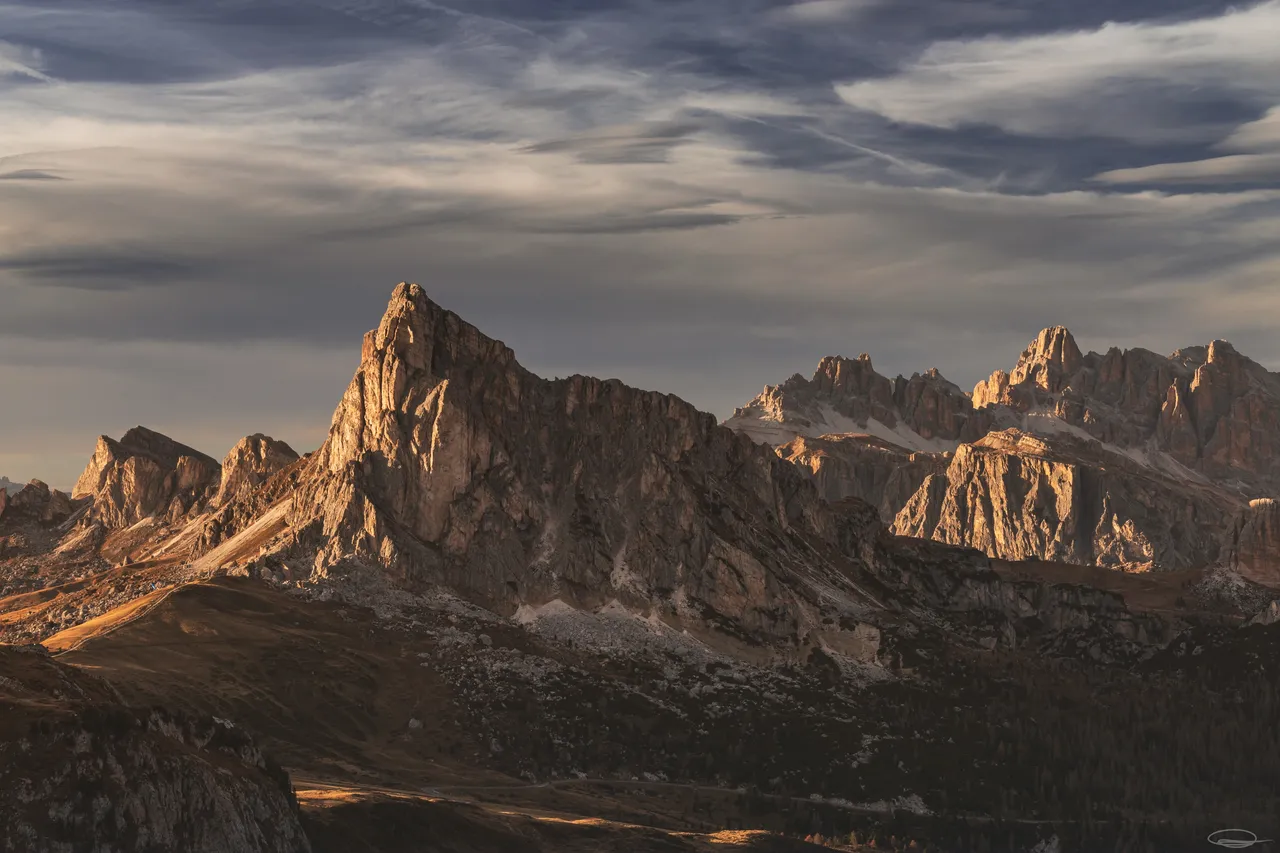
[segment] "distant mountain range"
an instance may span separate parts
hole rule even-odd
[[[1273,499],[1280,487],[1280,376],[1243,356],[1224,340],[1181,350],[1167,357],[1140,349],[1083,354],[1068,329],[1044,329],[1028,346],[1011,372],[997,371],[968,394],[935,371],[891,380],[875,372],[869,357],[823,359],[811,380],[796,376],[766,390],[726,421],[728,427],[770,445],[811,475],[829,501],[854,496],[870,501],[897,533],[977,548],[994,557],[1083,563],[1133,571],[1185,569],[1221,563],[1261,582],[1280,583],[1280,517]]]

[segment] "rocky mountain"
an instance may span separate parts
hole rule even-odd
[[[249,495],[274,475],[298,460],[299,456],[288,444],[259,433],[242,439],[228,454],[221,464],[221,482],[217,493],[213,500],[214,505],[221,506]]]
[[[142,426],[129,430],[118,442],[106,436],[100,436],[92,459],[78,480],[73,491],[73,497],[92,499],[91,520],[106,530],[118,530],[152,517],[174,522],[206,503],[216,491],[220,482],[221,470],[217,462],[204,454]]]
[[[252,536],[272,539],[255,557],[306,567],[304,578],[374,570],[380,579],[409,590],[441,583],[502,614],[559,600],[586,609],[618,602],[697,628],[712,624],[746,637],[794,638],[810,635],[832,607],[848,618],[864,612],[874,600],[856,580],[867,559],[848,540],[863,518],[847,519],[823,502],[796,468],[675,397],[581,376],[549,382],[520,367],[511,350],[433,303],[418,285],[402,285],[395,292],[379,328],[365,336],[360,367],[335,414],[328,440],[295,471],[296,485],[260,521]],[[212,560],[236,553],[244,524],[222,528]]]
[[[5,477],[0,477],[0,493],[13,494],[21,490],[22,484],[16,483]]]
[[[1007,429],[958,448],[943,472],[931,474],[895,517],[893,528],[899,534],[978,548],[991,556],[1008,560],[1046,560],[1134,571],[1195,568],[1213,563],[1219,555],[1222,533],[1231,522],[1234,500],[1223,490],[1170,478],[1095,443],[1065,435],[1050,439]]]
[[[0,519],[7,514],[11,517],[22,517],[29,521],[48,526],[60,524],[71,516],[75,510],[75,503],[70,496],[65,493],[52,489],[42,481],[34,480],[11,495],[0,497]]]
[[[1022,354],[1012,373],[997,372],[976,386],[973,396],[975,406],[1005,406],[1022,415],[1051,416],[1105,443],[1149,455],[1148,464],[1168,470],[1176,465],[1235,488],[1250,497],[1266,496],[1280,488],[1280,464],[1272,453],[1280,440],[1280,376],[1240,354],[1225,340],[1181,350],[1166,358],[1143,349],[1082,354],[1066,328],[1045,329]]]
[[[1271,552],[1257,544],[1269,540],[1245,520],[1249,498],[1266,498],[1280,488],[1271,448],[1280,440],[1280,378],[1220,341],[1163,357],[1143,349],[1083,354],[1068,329],[1054,327],[1043,330],[1022,354],[1012,372],[998,371],[967,395],[932,373],[912,380],[919,387],[944,388],[918,398],[894,393],[912,384],[875,375],[868,360],[824,359],[812,381],[796,377],[767,391],[724,423],[728,427],[768,443],[812,477],[829,500],[853,494],[871,501],[897,533],[978,548],[996,558],[1079,562],[1129,570],[1172,569],[1213,564],[1241,565],[1251,578],[1271,578]],[[1244,535],[1242,556],[1229,544]]]
[[[975,440],[985,434],[990,425],[986,414],[976,413],[968,395],[934,369],[907,379],[901,376],[891,380],[876,372],[867,353],[855,360],[837,357],[824,358],[810,380],[798,374],[780,385],[768,387],[746,406],[738,409],[725,425],[762,443],[781,445],[797,437],[814,438],[829,434],[865,434],[907,449],[939,451],[953,448],[958,442]]]

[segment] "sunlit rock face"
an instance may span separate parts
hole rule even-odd
[[[1068,329],[1057,325],[1043,330],[1028,345],[1011,371],[997,371],[966,395],[935,371],[891,382],[873,371],[869,357],[824,359],[812,380],[797,376],[764,392],[725,423],[730,428],[769,444],[811,478],[828,501],[853,496],[870,501],[896,532],[980,549],[992,557],[1080,562],[1130,570],[1175,568],[1209,564],[1217,560],[1233,516],[1251,499],[1280,493],[1280,465],[1273,452],[1280,439],[1280,377],[1241,355],[1225,341],[1181,350],[1167,357],[1143,349],[1083,353]]]
[[[156,518],[175,521],[203,507],[216,492],[221,478],[221,469],[216,461],[204,454],[144,427],[135,427],[117,441],[105,436],[99,438],[93,457],[75,485],[73,497],[92,499],[92,519],[109,531],[125,528],[145,519]]]
[[[973,398],[976,407],[1002,406],[1025,416],[1050,416],[1105,443],[1151,455],[1163,454],[1187,469],[1249,495],[1259,496],[1280,490],[1280,463],[1273,454],[1280,440],[1280,377],[1240,354],[1227,342],[1217,340],[1207,346],[1182,349],[1167,358],[1143,349],[1082,354],[1067,329],[1056,327],[1043,331],[1024,352],[1011,374],[999,371],[975,387]]]
[[[1010,560],[1032,559],[1088,564],[1133,571],[1185,568],[1209,564],[1217,557],[1222,531],[1229,522],[1235,504],[1222,491],[1159,476],[1125,456],[1105,451],[1097,443],[1061,436],[1051,440],[1010,430],[991,434],[974,444],[961,446],[942,475],[932,475],[895,518],[894,532],[976,548],[994,557]]]
[[[270,477],[298,460],[298,454],[286,443],[261,434],[256,434],[240,440],[222,462],[220,486],[213,502],[218,507],[237,499],[246,496],[266,482]]]

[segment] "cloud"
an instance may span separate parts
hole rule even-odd
[[[50,172],[34,169],[21,169],[8,172],[0,173],[0,180],[9,181],[59,181],[66,179]]]
[[[1128,169],[1107,171],[1095,176],[1094,181],[1111,184],[1231,184],[1254,185],[1265,182],[1280,181],[1280,153],[1268,154],[1242,154],[1181,163],[1166,163]]]
[[[1280,151],[1280,106],[1274,106],[1264,116],[1256,120],[1242,125],[1232,133],[1230,137],[1222,142],[1219,147],[1228,150],[1251,152],[1271,152]]]
[[[881,0],[801,0],[781,8],[778,16],[783,19],[804,24],[826,24],[849,20],[858,13],[880,5]]]
[[[573,154],[579,162],[588,164],[625,163],[658,163],[667,161],[673,148],[686,142],[701,128],[694,122],[652,122],[597,128],[575,137],[543,141],[526,147],[521,150],[532,153],[565,152]]]
[[[1274,0],[1212,17],[1168,23],[1108,23],[1096,29],[933,43],[895,74],[838,85],[837,92],[849,105],[901,122],[952,129],[985,123],[1019,134],[1068,138],[1099,136],[1149,142],[1220,138],[1224,121],[1197,117],[1195,103],[1211,96],[1218,105],[1233,101],[1266,106],[1280,98],[1280,51],[1275,50],[1275,34],[1280,31],[1280,3]]]
[[[5,82],[6,76],[10,82],[25,80],[35,82],[47,82],[50,78],[41,70],[42,54],[38,49],[23,46],[0,40],[0,82]]]

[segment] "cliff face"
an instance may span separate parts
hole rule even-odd
[[[813,481],[824,500],[834,503],[853,496],[876,507],[885,524],[890,523],[930,476],[945,472],[951,455],[906,451],[887,442],[868,437],[832,435],[821,438],[797,438],[777,448],[777,455],[801,468]]]
[[[11,496],[0,492],[0,517],[18,518],[46,526],[56,525],[67,519],[75,511],[76,505],[66,493],[52,489],[42,481],[34,480]]]
[[[130,429],[118,442],[103,435],[99,439],[93,457],[77,482],[72,495],[77,498],[92,498],[92,519],[108,530],[126,528],[146,518],[155,517],[169,521],[179,520],[207,502],[217,490],[221,476],[220,466],[212,458],[144,427]]]
[[[7,850],[49,853],[80,849],[116,853],[141,850],[178,850],[211,853],[233,850],[249,853],[305,853],[311,849],[301,827],[288,776],[263,756],[244,733],[224,721],[191,719],[159,710],[140,711],[124,707],[108,684],[57,663],[40,647],[0,647],[0,828],[0,847]]]
[[[1043,331],[1022,355],[1012,373],[997,372],[974,388],[973,401],[977,407],[1003,406],[1019,414],[1050,415],[1109,444],[1166,454],[1180,465],[1225,484],[1236,484],[1245,494],[1256,495],[1280,490],[1280,464],[1274,453],[1280,441],[1280,377],[1242,355],[1225,341],[1181,350],[1166,358],[1143,349],[1082,354],[1067,330],[1057,327]]]
[[[767,390],[725,422],[730,428],[778,446],[778,453],[805,471],[828,501],[854,495],[872,502],[899,533],[976,547],[1001,558],[1079,562],[1128,569],[1175,568],[1213,563],[1224,539],[1239,540],[1239,556],[1223,551],[1225,562],[1242,561],[1253,574],[1274,572],[1263,520],[1241,521],[1233,534],[1229,518],[1251,498],[1280,494],[1280,378],[1221,342],[1181,350],[1167,357],[1142,349],[1083,353],[1067,328],[1051,326],[1026,347],[1012,371],[997,371],[968,396],[935,372],[893,382],[875,373],[866,355],[855,361],[825,358],[811,381],[798,376]]]
[[[930,476],[894,520],[894,532],[978,549],[994,557],[1010,560],[1034,559],[1095,565],[1126,570],[1175,569],[1206,565],[1216,558],[1222,534],[1236,505],[1229,494],[1211,488],[1159,477],[1127,457],[1103,450],[1093,443],[1062,436],[1049,440],[1008,429],[959,448],[943,474]]]
[[[317,577],[363,566],[404,587],[444,584],[502,613],[558,599],[586,608],[615,601],[762,636],[797,636],[814,618],[824,596],[854,610],[868,602],[852,578],[862,563],[857,537],[842,541],[850,522],[828,506],[796,468],[675,397],[632,389],[616,381],[580,377],[547,382],[522,369],[510,350],[431,302],[417,285],[398,286],[379,327],[364,338],[361,366],[336,411],[327,442],[298,468],[284,523],[288,531],[273,549],[285,559],[307,561]],[[210,545],[244,528],[239,522],[223,529]]]
[[[261,434],[256,434],[242,439],[228,454],[221,466],[221,482],[213,504],[221,506],[251,493],[275,474],[299,460],[298,454],[286,443]]]
[[[1256,499],[1243,508],[1233,521],[1223,551],[1221,562],[1244,577],[1267,586],[1280,587],[1280,503],[1273,499]]]

